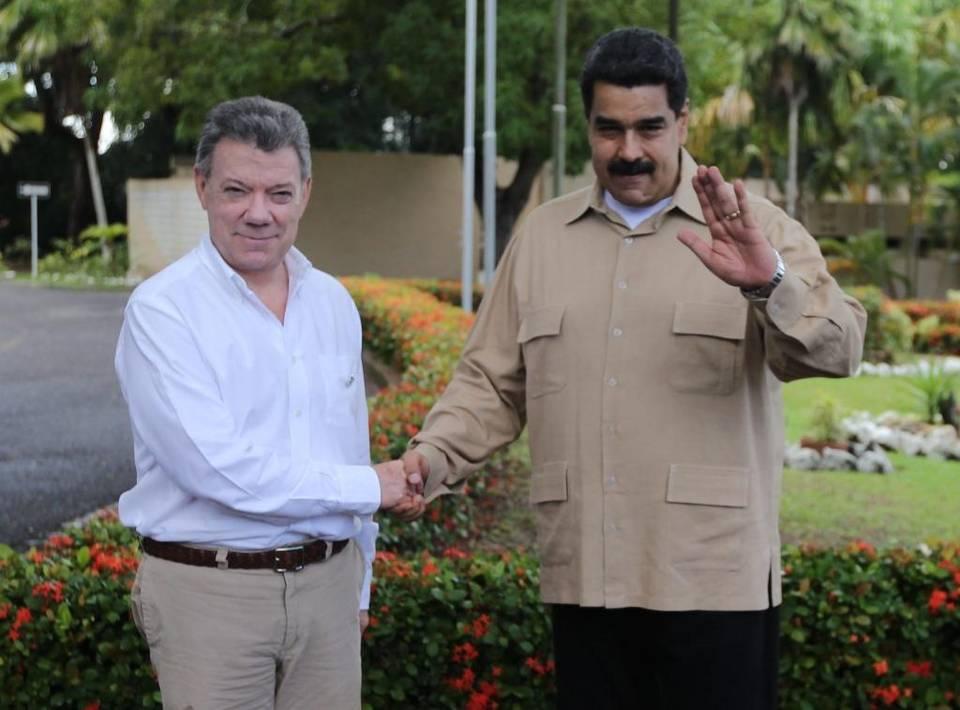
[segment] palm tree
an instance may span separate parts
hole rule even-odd
[[[86,180],[88,176],[98,224],[107,223],[95,151],[102,125],[104,111],[88,106],[90,88],[102,81],[101,70],[95,62],[96,51],[107,42],[106,18],[113,8],[110,0],[10,0],[0,11],[0,44],[14,59],[24,78],[33,83],[44,115],[44,130],[49,133],[65,131],[64,121],[76,116],[73,134],[78,148],[74,155],[74,186],[68,228],[71,235],[80,232]]]
[[[829,118],[831,89],[834,82],[846,74],[840,70],[858,54],[858,39],[854,31],[856,8],[850,0],[784,0],[782,15],[770,41],[749,59],[756,85],[774,102],[781,97],[787,101],[788,162],[786,188],[786,209],[791,216],[795,215],[798,195],[798,162],[801,113],[806,106],[818,106],[821,115]]]
[[[20,134],[27,132],[42,132],[44,124],[43,115],[35,112],[25,110],[22,105],[26,96],[21,82],[15,78],[0,79],[0,153],[7,154],[18,140]]]

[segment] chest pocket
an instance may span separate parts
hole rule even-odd
[[[733,392],[742,375],[748,305],[684,302],[678,302],[675,307],[669,368],[669,381],[672,387],[680,392],[725,395]]]
[[[361,379],[359,370],[359,358],[340,355],[324,355],[318,357],[318,364],[322,374],[324,402],[323,419],[336,424],[352,424],[357,414],[361,395],[360,391]]]
[[[562,390],[566,384],[565,359],[560,338],[565,307],[561,305],[553,305],[530,310],[522,316],[517,341],[522,348],[526,372],[526,390],[528,398],[533,399]]]

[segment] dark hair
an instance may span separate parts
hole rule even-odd
[[[252,96],[222,102],[214,107],[207,115],[198,143],[195,161],[195,165],[206,178],[210,177],[213,151],[219,141],[225,138],[252,145],[265,152],[271,152],[288,146],[294,148],[299,161],[301,180],[305,181],[311,174],[311,161],[309,135],[301,114],[291,106],[259,96]]]
[[[585,113],[589,117],[593,101],[595,82],[600,81],[624,87],[648,85],[665,85],[669,107],[679,115],[687,100],[687,79],[682,56],[674,43],[669,39],[650,29],[631,27],[614,30],[600,37],[587,53],[580,79],[581,92]]]

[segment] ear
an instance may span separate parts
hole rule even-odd
[[[207,206],[206,189],[208,181],[197,166],[193,167],[195,186],[198,198],[204,210],[207,210]]]
[[[679,141],[681,145],[684,145],[687,139],[689,119],[689,109],[690,103],[687,98],[677,117],[677,129],[679,133]]]
[[[312,186],[312,177],[307,177],[302,184],[302,197],[300,205],[300,215],[302,216],[305,211],[307,205],[311,194]]]

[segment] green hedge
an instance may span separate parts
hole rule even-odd
[[[782,708],[800,709],[883,707],[960,708],[960,547],[947,545],[924,552],[895,550],[877,553],[861,542],[843,550],[788,547],[784,552],[781,683]],[[391,552],[379,552],[371,606],[371,625],[364,637],[364,703],[371,708],[423,707],[436,708],[547,708],[554,702],[548,614],[538,600],[537,560],[523,553],[473,555],[452,547],[441,554],[400,557]],[[130,619],[127,600],[137,561],[133,536],[107,513],[82,528],[52,537],[44,547],[23,555],[0,551],[0,708],[126,708],[159,706],[159,698],[145,648]]]

